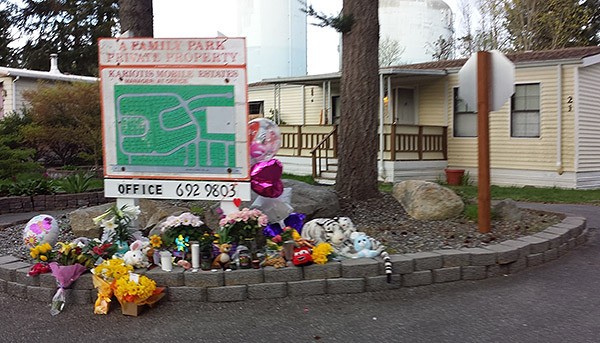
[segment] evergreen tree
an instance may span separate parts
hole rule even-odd
[[[16,66],[17,63],[14,49],[9,46],[15,40],[11,32],[13,16],[14,5],[5,0],[0,0],[0,66],[11,67]]]
[[[340,96],[342,113],[340,117],[338,140],[338,168],[335,189],[339,196],[353,200],[374,198],[379,196],[377,163],[378,149],[378,136],[377,132],[379,88],[378,79],[378,58],[379,24],[378,14],[379,0],[344,0],[342,12],[337,16],[328,16],[314,10],[312,6],[308,7],[307,14],[320,20],[320,26],[330,26],[342,33],[342,70]]]
[[[119,0],[119,15],[121,22],[121,29],[123,33],[129,31],[130,35],[136,37],[153,37],[153,9],[152,0]]]
[[[49,54],[58,52],[59,58],[59,69],[64,73],[83,75],[97,75],[98,71],[97,54],[97,38],[114,36],[118,28],[118,11],[117,0],[22,0],[16,15],[14,24],[27,39],[25,43],[20,50],[21,65],[26,68],[36,70],[49,70]]]

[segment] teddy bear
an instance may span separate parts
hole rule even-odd
[[[363,232],[354,232],[349,236],[353,241],[354,248],[356,253],[353,257],[357,258],[360,257],[366,257],[371,258],[379,256],[384,249],[381,245],[377,249],[373,249],[373,244],[372,239]]]

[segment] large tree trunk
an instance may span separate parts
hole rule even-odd
[[[135,37],[153,37],[153,11],[152,0],[118,0],[119,8],[119,15],[121,27],[121,32],[130,31],[130,36]]]
[[[338,169],[335,188],[339,196],[355,200],[372,198],[380,196],[378,189],[377,159],[378,155],[378,136],[377,132],[378,120],[378,45],[379,37],[378,0],[343,0],[343,16],[353,16],[353,23],[349,32],[343,33],[342,40],[341,113],[339,126],[338,153]]]

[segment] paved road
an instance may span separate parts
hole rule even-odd
[[[536,342],[600,342],[600,230],[591,229],[589,242],[555,261],[510,276],[471,282],[460,282],[368,294],[281,299],[270,301],[249,301],[238,303],[206,304],[192,303],[163,303],[136,318],[121,316],[118,306],[106,316],[93,315],[91,306],[67,305],[64,312],[55,317],[50,317],[48,305],[8,297],[0,293],[0,342],[122,342],[126,341],[147,342],[339,342]],[[591,206],[560,205],[564,211],[577,215],[589,214],[590,228],[599,228],[600,208]]]

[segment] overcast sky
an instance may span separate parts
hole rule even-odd
[[[154,36],[161,38],[197,37],[215,37],[218,30],[226,35],[233,35],[235,31],[235,23],[227,18],[229,11],[236,3],[232,0],[154,0]],[[338,53],[339,35],[331,28],[320,28],[309,24],[307,35],[307,62],[308,74],[317,74],[338,71],[339,61]],[[313,4],[314,8],[327,14],[337,14],[341,9],[343,0],[308,0],[307,3]],[[453,10],[456,17],[456,0],[445,0]]]

